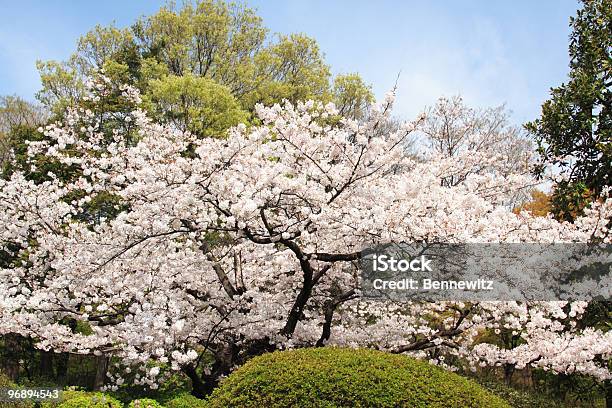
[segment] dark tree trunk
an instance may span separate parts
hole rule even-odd
[[[331,328],[335,310],[342,303],[354,297],[355,293],[355,289],[351,289],[347,291],[332,299],[326,300],[324,308],[324,322],[321,335],[315,346],[320,347],[324,346],[329,339],[331,335]]]
[[[12,381],[16,381],[18,378],[20,369],[19,360],[19,355],[22,350],[22,346],[19,335],[11,333],[9,333],[3,336],[4,342],[4,357],[0,363],[2,370]]]
[[[555,386],[557,396],[561,401],[565,401],[566,399],[567,393],[567,389],[566,384],[568,380],[568,375],[564,374],[560,373],[562,374],[558,374],[556,379]]]
[[[40,351],[40,360],[39,373],[38,371],[39,376],[44,378],[51,379],[55,378],[53,367],[53,361],[54,353],[50,351]]]
[[[504,364],[504,381],[506,385],[510,386],[511,384],[512,378],[515,371],[515,365],[513,364],[508,363]]]
[[[328,304],[325,308],[325,318],[322,330],[322,333],[319,339],[316,343],[315,347],[323,347],[329,339],[331,335],[331,328],[334,311],[334,307]]]
[[[192,383],[192,395],[198,398],[204,398],[210,394],[217,386],[222,375],[228,374],[236,361],[238,354],[240,350],[233,344],[227,344],[225,345],[220,345],[218,350],[215,354],[215,361],[211,369],[210,374],[206,374],[201,376],[197,373],[196,366],[191,365],[183,367],[183,371],[190,379]]]
[[[298,295],[290,312],[286,323],[281,332],[281,334],[291,337],[295,331],[296,327],[302,316],[304,308],[310,297],[312,290],[312,273],[304,272],[304,281],[303,286]]]
[[[201,399],[205,398],[212,393],[214,389],[218,386],[221,376],[229,374],[234,365],[241,365],[252,357],[275,350],[275,346],[270,344],[269,339],[265,338],[250,342],[240,349],[233,343],[221,345],[215,353],[215,361],[211,368],[210,373],[201,375],[197,371],[196,366],[191,365],[182,367],[182,371],[191,380],[192,386],[191,394],[196,397]]]
[[[105,381],[108,368],[109,358],[106,356],[102,355],[100,356],[96,356],[95,363],[96,361],[96,371],[93,385],[93,389],[97,391],[103,386]]]
[[[57,379],[61,384],[65,384],[67,378],[69,361],[70,359],[70,353],[62,353],[55,356],[56,366],[56,371]]]
[[[190,365],[190,366],[183,367],[183,371],[191,381],[192,385],[192,389],[191,393],[195,398],[203,399],[207,397],[212,391],[217,384],[205,383],[199,375],[194,367]]]

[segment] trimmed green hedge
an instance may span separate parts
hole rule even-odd
[[[407,357],[373,350],[334,348],[310,348],[290,351],[269,353],[252,359],[225,379],[209,398],[208,403],[210,408],[243,407],[327,407],[455,407],[510,408],[508,404],[473,381],[424,362]]]
[[[92,392],[80,392],[64,392],[63,396],[64,400],[57,408],[122,408],[123,404],[116,399],[102,393]]]
[[[205,408],[208,406],[206,401],[197,398],[189,394],[183,394],[165,403],[166,408]]]

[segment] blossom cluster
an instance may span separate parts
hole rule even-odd
[[[159,367],[177,370],[200,362],[202,352],[220,357],[228,344],[241,353],[257,342],[275,348],[298,347],[326,344],[376,348],[423,357],[450,368],[460,360],[469,366],[511,364],[519,368],[531,365],[562,373],[582,372],[605,380],[611,375],[603,362],[612,354],[612,336],[597,329],[577,324],[588,306],[583,302],[403,302],[377,302],[360,297],[357,262],[361,248],[388,242],[587,242],[595,238],[609,242],[610,201],[595,204],[574,225],[524,213],[516,214],[508,207],[509,197],[535,182],[528,176],[499,170],[500,156],[464,151],[450,157],[434,150],[423,156],[405,154],[406,140],[422,123],[417,119],[383,135],[378,130],[391,113],[393,93],[371,108],[367,122],[337,118],[335,107],[312,102],[257,107],[260,125],[232,127],[225,139],[202,139],[150,120],[139,108],[122,118],[138,136],[136,141],[120,128],[109,130],[104,117],[83,109],[72,109],[61,121],[41,129],[45,141],[29,143],[32,166],[40,154],[76,170],[68,180],[50,174],[50,180],[37,184],[18,171],[0,183],[0,245],[8,260],[0,270],[0,334],[17,333],[32,338],[41,349],[118,356],[125,367],[138,367],[136,382],[153,386],[162,378]],[[503,332],[519,340],[508,346],[488,342],[483,334]],[[89,326],[88,333],[77,332],[65,324],[69,319]],[[138,91],[124,86],[123,96],[139,103]],[[118,386],[125,380],[119,373],[110,376]],[[105,88],[93,86],[90,102]],[[454,183],[440,182],[452,176]]]

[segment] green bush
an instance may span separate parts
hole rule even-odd
[[[66,402],[70,400],[82,397],[87,397],[93,393],[87,391],[68,389],[70,390],[63,390],[61,396],[61,400],[58,402],[52,401],[54,402],[45,402],[41,403],[41,408],[57,408],[61,404]]]
[[[93,393],[77,391],[67,391],[63,393],[63,402],[59,404],[58,408],[122,408],[123,404],[116,399],[102,393]]]
[[[605,401],[595,399],[584,401],[578,401],[571,399],[568,401],[561,400],[541,391],[529,389],[517,389],[495,380],[489,379],[476,379],[481,385],[491,392],[503,398],[514,408],[568,408],[587,407],[592,408],[605,406]]]
[[[473,381],[424,362],[401,355],[396,355],[373,350],[360,349],[356,350],[339,348],[311,348],[266,354],[252,359],[225,379],[208,399],[209,407],[416,407],[466,407],[509,408],[508,404]]]
[[[205,401],[197,398],[189,394],[183,394],[169,401],[165,404],[166,408],[205,408],[208,406]]]
[[[156,401],[156,400],[145,398],[141,399],[138,399],[133,401],[129,404],[128,408],[163,408],[165,407]]]
[[[510,403],[513,408],[541,408],[560,407],[564,406],[560,400],[552,400],[541,394],[519,390],[498,382],[490,381],[481,381],[480,383],[491,392],[503,398]]]
[[[4,373],[0,372],[0,388],[10,388],[15,386],[15,385],[8,376],[7,377]]]
[[[9,402],[0,403],[0,407],[5,408],[27,408],[34,407],[34,403],[30,401],[22,401],[24,402],[7,403]],[[5,373],[0,372],[0,388],[21,388],[14,383],[13,383],[9,377],[4,374]]]
[[[180,373],[176,373],[164,378],[163,382],[160,383],[158,388],[154,390],[148,387],[134,384],[134,376],[136,369],[131,374],[127,374],[123,377],[127,380],[116,390],[109,394],[122,401],[127,405],[131,401],[139,399],[150,399],[155,400],[161,403],[165,406],[166,402],[184,393],[189,393],[191,386],[190,380],[185,376]]]
[[[86,395],[86,393],[82,391],[63,391],[62,393],[61,400],[59,401],[53,400],[49,401],[49,400],[40,403],[40,408],[56,408],[62,403],[82,395]]]

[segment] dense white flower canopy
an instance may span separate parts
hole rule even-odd
[[[122,118],[138,135],[135,141],[118,130],[102,130],[103,117],[81,108],[70,111],[62,122],[44,127],[45,141],[29,143],[30,157],[43,154],[77,170],[69,181],[54,177],[37,185],[16,171],[9,180],[0,181],[0,239],[3,249],[13,260],[0,273],[0,333],[18,333],[33,338],[40,348],[83,353],[102,353],[120,357],[126,366],[155,361],[176,370],[195,363],[201,353],[216,353],[227,343],[244,353],[253,342],[264,342],[279,348],[330,344],[373,347],[428,358],[451,369],[461,361],[470,366],[512,364],[519,368],[530,365],[564,373],[581,372],[602,379],[611,378],[604,362],[612,354],[612,334],[578,324],[587,302],[492,302],[380,303],[361,298],[356,262],[363,247],[388,242],[587,242],[593,239],[610,240],[606,226],[612,211],[611,201],[595,203],[574,225],[524,213],[514,214],[508,204],[517,192],[535,184],[526,174],[508,174],[503,154],[465,150],[450,157],[434,151],[417,157],[406,154],[405,141],[421,124],[420,119],[385,135],[376,130],[390,114],[393,97],[390,93],[381,105],[372,107],[367,122],[338,119],[334,106],[311,103],[257,108],[261,125],[232,128],[225,139],[203,139],[151,122],[139,108]],[[481,339],[483,331],[510,332],[519,346],[505,347]],[[144,370],[139,382],[155,386],[160,369]],[[66,318],[86,323],[90,331],[77,331],[66,324]],[[123,87],[123,96],[137,104],[139,96],[132,88]],[[103,196],[110,204],[92,211]],[[90,98],[111,84],[102,81]]]

